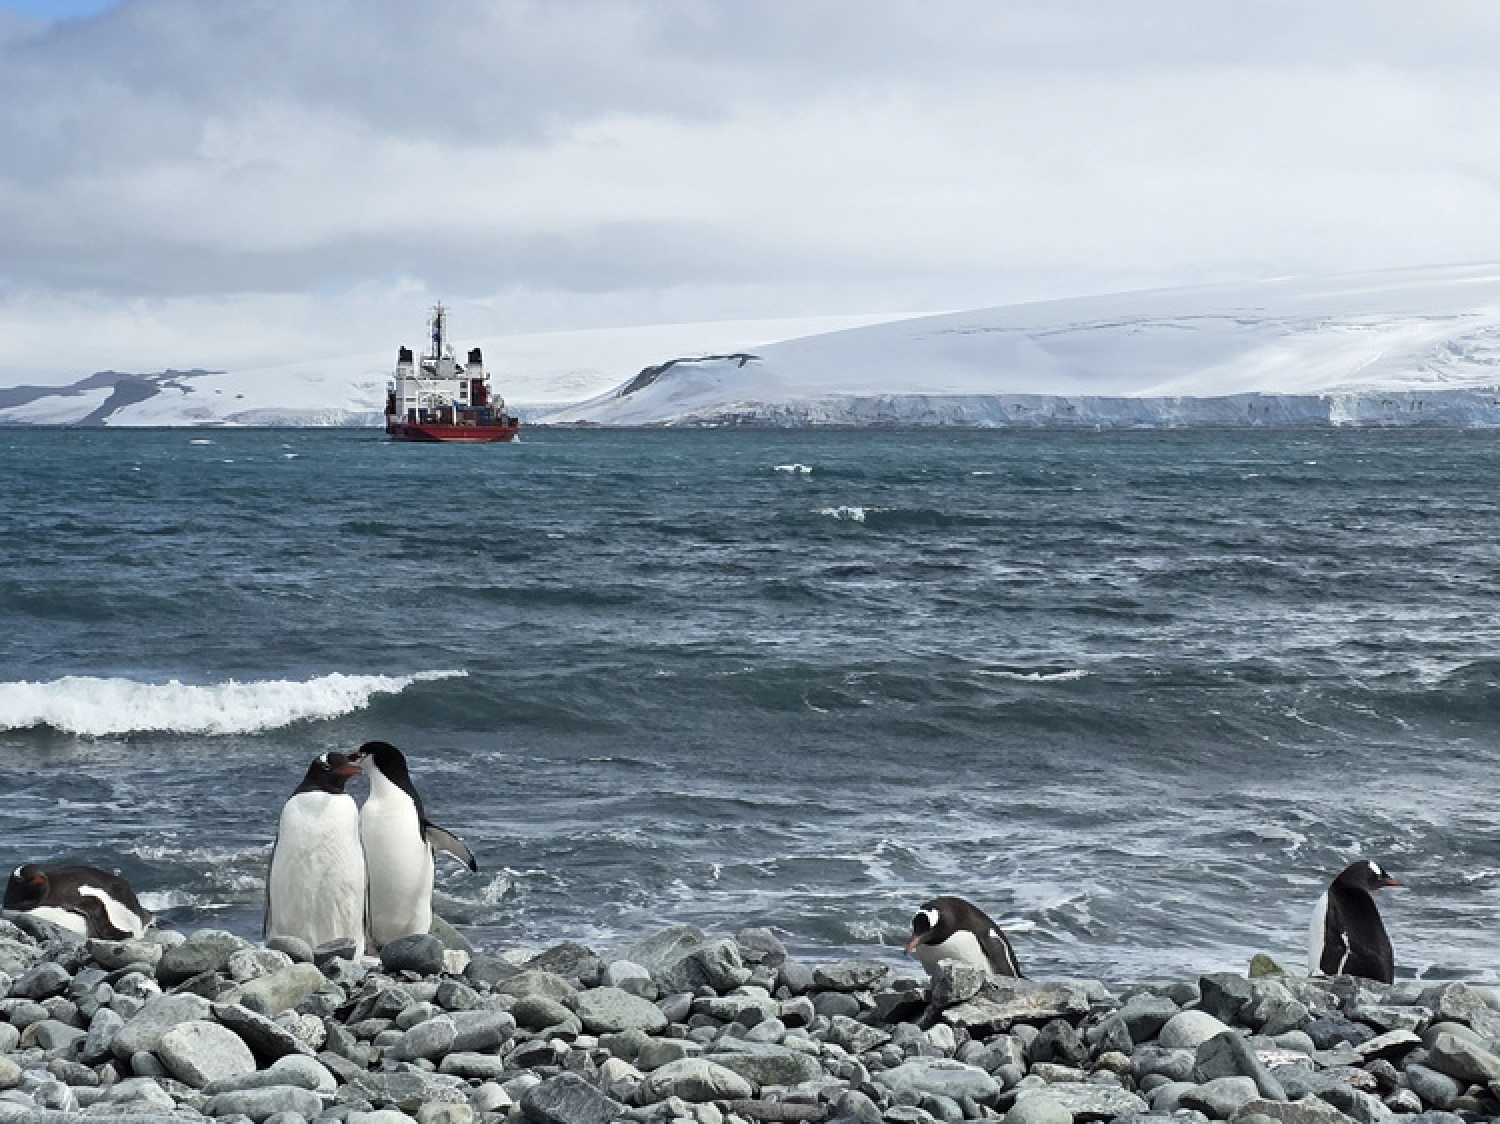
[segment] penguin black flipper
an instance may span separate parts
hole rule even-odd
[[[1020,969],[1016,955],[1007,937],[996,927],[992,927],[978,937],[980,946],[990,964],[992,970],[996,975],[1024,979],[1024,975]]]
[[[424,821],[424,838],[437,851],[445,851],[460,860],[474,873],[479,870],[476,860],[468,846],[454,834],[437,825]]]

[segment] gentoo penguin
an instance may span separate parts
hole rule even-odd
[[[914,954],[931,976],[941,961],[955,960],[970,964],[998,976],[1023,977],[1014,950],[996,923],[974,904],[955,896],[939,896],[924,904],[912,919],[912,935],[906,947],[907,953]]]
[[[3,909],[25,912],[78,933],[97,938],[115,940],[142,936],[153,916],[142,907],[129,883],[121,876],[92,867],[79,865],[46,866],[28,863],[17,868],[11,876],[4,894]]]
[[[430,932],[432,920],[431,901],[434,881],[435,851],[446,850],[477,872],[477,864],[468,847],[453,834],[427,820],[421,799],[412,783],[403,753],[387,742],[373,741],[361,746],[362,766],[370,782],[370,793],[360,812],[359,827],[368,875],[369,934],[376,949],[399,937]]]
[[[1346,867],[1333,881],[1314,907],[1309,933],[1309,974],[1348,975],[1392,983],[1394,978],[1394,959],[1391,945],[1371,894],[1376,889],[1403,885],[1374,862],[1362,859]]]
[[[360,841],[358,811],[353,797],[345,791],[347,781],[361,772],[357,756],[329,751],[316,758],[281,811],[268,872],[264,936],[296,936],[314,948],[333,940],[354,939],[357,957],[363,954],[365,935],[365,863]]]

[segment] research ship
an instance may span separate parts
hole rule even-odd
[[[493,394],[479,347],[470,349],[466,363],[459,363],[446,339],[447,308],[438,303],[430,321],[430,351],[415,360],[411,349],[403,346],[399,350],[393,381],[388,389],[385,413],[387,435],[395,440],[475,443],[512,441],[521,430],[519,419],[506,413],[504,398]]]

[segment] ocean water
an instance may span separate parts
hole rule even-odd
[[[380,737],[405,749],[432,819],[465,837],[481,861],[478,875],[441,859],[437,908],[483,947],[583,941],[607,953],[663,926],[687,921],[718,933],[764,924],[813,961],[867,954],[896,960],[913,909],[940,891],[970,896],[1008,929],[1027,974],[1126,980],[1240,969],[1260,950],[1300,968],[1312,902],[1344,863],[1369,855],[1409,884],[1381,896],[1402,976],[1500,980],[1500,833],[1494,808],[1500,733],[1500,435],[1481,432],[1121,432],[532,431],[511,447],[408,446],[367,431],[138,431],[0,430],[0,862],[70,860],[120,868],[170,925],[260,934],[264,872],[279,809],[314,755]]]

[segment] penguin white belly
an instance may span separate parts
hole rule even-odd
[[[74,932],[87,935],[88,929],[88,921],[84,915],[61,907],[47,906],[40,906],[26,911],[30,916],[47,921]]]
[[[939,945],[933,945],[926,943],[918,944],[913,953],[931,976],[936,970],[937,964],[944,960],[956,960],[972,965],[986,972],[991,972],[992,968],[976,936],[967,930],[957,930]]]
[[[126,906],[108,894],[105,890],[87,885],[81,885],[78,891],[80,895],[92,896],[100,901],[111,924],[118,930],[129,934],[133,937],[138,938],[144,936],[144,926],[140,917]]]
[[[1313,909],[1308,936],[1308,976],[1324,975],[1321,964],[1326,938],[1325,932],[1328,897],[1326,891],[1318,900]]]
[[[303,792],[292,797],[283,808],[268,883],[269,903],[268,936],[287,935],[299,937],[315,947],[333,940],[354,939],[358,956],[363,954],[364,938],[365,863],[359,840],[358,812],[352,798],[346,794]]]
[[[372,794],[361,810],[359,827],[368,878],[369,932],[376,948],[403,936],[430,932],[432,919],[431,904],[435,873],[433,851],[424,838],[415,808],[407,798],[379,791],[380,786],[372,783]]]

